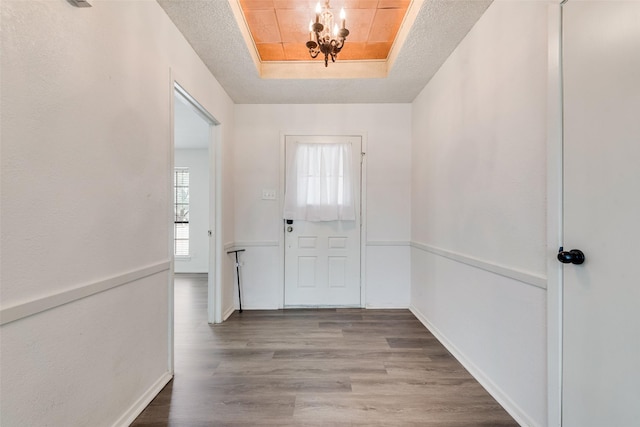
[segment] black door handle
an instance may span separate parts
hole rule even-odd
[[[584,263],[585,259],[585,255],[581,250],[577,249],[573,249],[569,251],[564,251],[562,246],[561,248],[560,246],[557,258],[560,262],[566,264],[570,263],[578,265]]]

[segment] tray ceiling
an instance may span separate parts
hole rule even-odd
[[[240,0],[239,2],[247,25],[259,57],[261,61],[310,61],[310,55],[304,43],[309,39],[308,23],[315,15],[316,0]],[[332,0],[331,9],[337,22],[339,12],[341,8],[345,9],[347,27],[350,31],[345,47],[339,55],[339,60],[386,60],[412,0]]]
[[[293,58],[274,61],[261,59],[247,26],[237,23],[245,20],[241,7],[243,3],[248,11],[267,10],[278,18],[277,10],[287,11],[300,18],[281,18],[283,27],[295,27],[303,16],[307,30],[299,44],[303,47],[309,36],[308,31],[309,13],[313,16],[316,0],[157,0],[161,6],[235,103],[259,104],[296,103],[320,104],[327,103],[403,103],[412,102],[488,7],[492,0],[331,0],[332,9],[339,11],[343,3],[347,14],[347,27],[350,31],[346,46],[336,61],[325,68],[323,60],[302,60]],[[389,42],[389,34],[384,42],[367,36],[354,34],[356,27],[362,26],[370,29],[377,25],[391,27],[386,33],[394,33],[398,18],[388,20],[386,24],[376,23],[375,15],[380,11],[391,10],[390,14],[400,14],[405,7],[404,22],[411,20],[412,26],[401,25],[395,38],[401,37],[405,43]],[[349,55],[356,55],[357,43],[396,43],[384,59],[349,60],[346,53],[353,43],[354,47]],[[259,37],[255,44],[282,43],[283,53],[293,30],[285,36],[272,35],[263,39]],[[361,13],[372,15],[369,20],[358,21],[355,11],[369,11]],[[288,19],[296,20],[288,24]],[[385,56],[378,51],[377,56]]]

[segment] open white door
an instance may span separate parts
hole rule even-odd
[[[562,425],[566,427],[640,426],[640,275],[640,93],[640,1],[590,1],[571,0],[563,6],[565,144],[564,149],[564,250],[577,248],[584,252],[586,261],[580,265],[564,264],[563,380]]]
[[[361,232],[360,226],[361,196],[361,161],[362,143],[360,137],[342,136],[338,137],[298,136],[285,136],[285,150],[286,164],[291,166],[296,148],[296,144],[351,144],[351,173],[355,213],[354,220],[315,221],[295,220],[284,221],[285,245],[285,276],[284,303],[285,307],[335,307],[344,306],[359,307],[361,302],[360,264]]]

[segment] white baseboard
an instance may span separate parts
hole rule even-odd
[[[174,376],[167,371],[120,417],[113,425],[113,427],[129,427],[133,422],[168,383]]]
[[[296,308],[308,308],[312,309],[323,308],[360,308],[355,306],[354,307],[348,306],[349,307],[337,306],[333,307],[315,306],[288,306],[281,308],[274,306],[243,306],[243,310],[260,311],[271,311]],[[367,309],[390,310],[406,310],[410,308],[406,305],[394,305],[376,304],[367,305],[363,308]],[[223,316],[223,320],[226,320],[236,309],[232,307],[225,311]]]
[[[174,268],[174,273],[177,274],[199,274],[197,275],[204,274],[208,274],[208,272],[207,270],[195,271],[178,271],[175,269]]]
[[[521,427],[542,427],[531,420],[529,416],[514,402],[509,397],[503,390],[499,387],[478,367],[472,362],[451,342],[415,307],[411,306],[409,309],[423,324],[467,370],[487,391],[515,420]]]
[[[410,308],[406,305],[395,305],[375,304],[368,304],[364,307],[367,309],[372,309],[393,310],[398,310],[402,309],[406,310]]]
[[[312,309],[325,308],[361,308],[357,306],[333,306],[329,307],[325,306],[288,306],[281,308],[274,306],[243,306],[243,310],[260,311],[271,311],[296,308],[308,308]],[[368,309],[391,310],[406,310],[410,308],[406,305],[397,305],[373,304],[369,304],[362,308]],[[231,307],[225,314],[224,319],[228,318],[236,309]]]
[[[283,309],[276,306],[247,306],[243,305],[243,310],[260,311],[272,311],[281,310]]]
[[[233,313],[236,310],[234,306],[227,308],[223,313],[222,319],[224,323]]]

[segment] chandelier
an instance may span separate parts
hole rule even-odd
[[[315,23],[311,20],[309,24],[310,40],[305,44],[309,51],[311,57],[315,59],[320,53],[324,54],[325,67],[328,67],[329,56],[334,63],[338,54],[344,46],[346,38],[349,34],[349,30],[345,28],[345,14],[344,9],[341,9],[340,16],[340,27],[334,21],[332,12],[329,4],[329,0],[324,0],[324,5],[321,9],[320,3],[317,3],[315,14]]]

